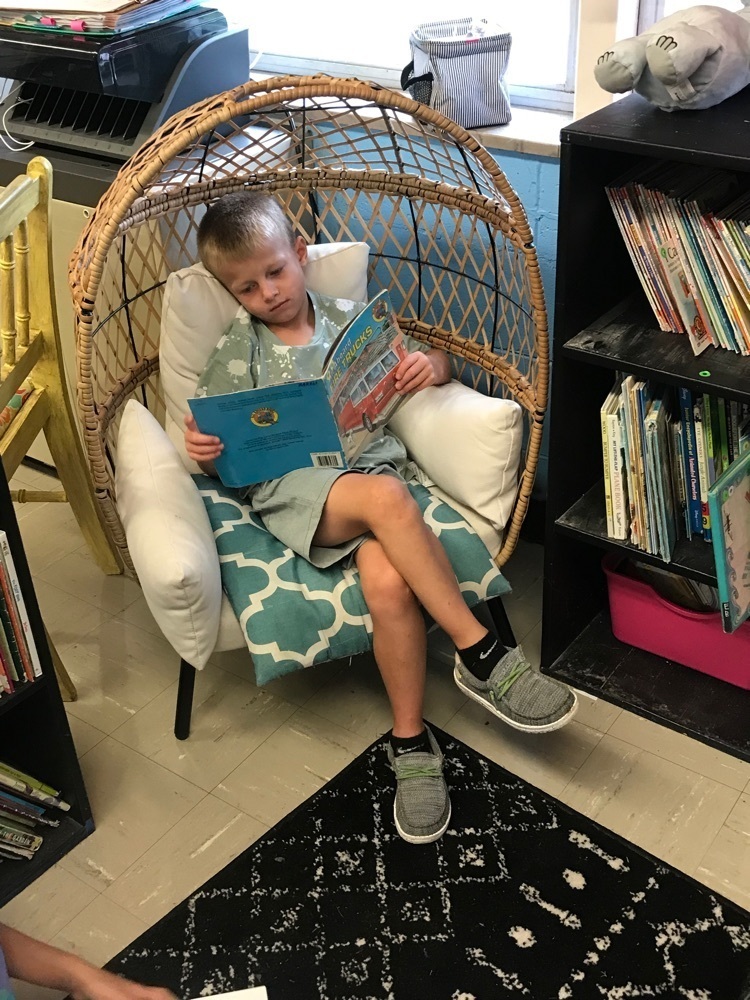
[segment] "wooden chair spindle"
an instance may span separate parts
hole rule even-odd
[[[23,219],[19,223],[15,234],[14,245],[16,264],[15,288],[16,302],[15,316],[18,339],[17,343],[19,347],[26,348],[29,343],[30,319],[31,319],[29,301],[29,250],[28,227],[27,220]]]
[[[15,261],[14,257],[13,236],[7,236],[0,244],[0,341],[2,345],[2,371],[3,377],[8,369],[15,365],[15,344],[16,340],[15,321],[15,301],[14,278]]]

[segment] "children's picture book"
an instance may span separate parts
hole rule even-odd
[[[348,469],[363,450],[375,431],[384,426],[405,399],[395,391],[396,369],[408,352],[387,292],[380,292],[341,332],[326,356],[321,376],[313,380],[290,381],[238,392],[189,399],[188,403],[200,431],[220,438],[225,447],[214,466],[224,485],[239,488],[282,476],[301,467]]]
[[[750,452],[746,452],[733,462],[709,489],[708,497],[713,529],[712,536],[723,627],[725,632],[734,632],[750,615]]]
[[[255,987],[241,990],[221,994],[213,994],[213,1000],[268,1000],[268,994],[265,987]]]
[[[5,531],[0,530],[0,561],[3,578],[7,580],[12,592],[11,599],[18,621],[19,634],[18,638],[22,656],[25,654],[24,664],[31,680],[41,676],[42,672],[41,663],[33,636],[26,606],[7,536]]]

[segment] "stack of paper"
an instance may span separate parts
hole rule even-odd
[[[221,994],[213,995],[212,1000],[268,1000],[268,995],[265,987],[258,987]]]
[[[197,5],[198,0],[43,0],[39,3],[28,0],[15,0],[13,7],[0,7],[0,24],[49,31],[116,33],[153,24]]]

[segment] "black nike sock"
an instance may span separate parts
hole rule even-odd
[[[392,732],[389,737],[391,747],[395,756],[400,756],[407,753],[415,752],[432,753],[432,748],[430,744],[426,729],[419,734],[411,737],[395,737]]]
[[[461,660],[473,676],[482,681],[488,680],[492,671],[508,650],[493,633],[489,632],[486,636],[477,643],[465,649],[458,650]]]

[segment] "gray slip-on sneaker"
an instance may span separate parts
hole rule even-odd
[[[514,728],[528,733],[541,733],[553,731],[567,724],[573,717],[577,709],[577,699],[575,693],[563,684],[542,674],[530,666],[519,646],[508,651],[496,666],[486,682],[476,678],[463,663],[457,652],[455,657],[454,679],[458,687],[467,695]]]
[[[448,791],[443,775],[443,755],[429,727],[425,727],[432,753],[418,751],[395,755],[389,741],[386,745],[389,762],[396,775],[397,785],[394,807],[394,820],[399,835],[410,844],[427,844],[439,839],[447,828],[450,820],[451,808]]]

